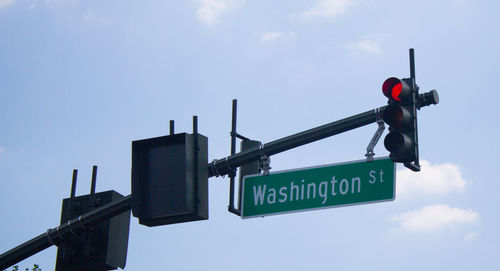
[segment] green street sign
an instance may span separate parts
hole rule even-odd
[[[337,207],[395,200],[395,164],[388,158],[380,158],[370,162],[363,160],[309,168],[290,170],[272,173],[266,176],[260,175],[245,176],[242,183],[241,218],[260,217],[270,215]]]

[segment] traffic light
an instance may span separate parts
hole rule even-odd
[[[77,234],[73,233],[69,238],[64,238],[58,246],[56,265],[55,271],[81,271],[92,270],[99,271],[112,270],[125,267],[127,254],[130,219],[130,209],[109,219],[95,226],[86,228],[84,232]],[[113,190],[95,193],[96,176],[97,168],[95,165],[92,172],[92,178],[91,193],[86,195],[75,197],[76,181],[76,169],[73,173],[73,182],[71,192],[71,197],[63,200],[61,216],[61,225],[68,223],[72,219],[77,218],[101,206],[121,200],[124,196]]]
[[[419,161],[418,146],[417,114],[418,90],[413,78],[398,79],[400,78],[391,77],[384,81],[382,88],[383,93],[388,99],[388,104],[383,113],[383,119],[389,126],[389,134],[385,137],[384,142],[385,147],[390,153],[390,157],[393,162],[401,162],[407,167],[414,171],[420,171]]]
[[[130,211],[126,211],[80,234],[72,236],[64,241],[58,248],[56,264],[56,271],[75,271],[94,270],[98,271],[111,270],[125,267],[127,254],[130,219]],[[111,190],[90,195],[85,195],[72,198],[63,199],[61,219],[61,225],[74,218],[86,213],[105,204],[117,201],[125,197],[115,191]]]
[[[173,126],[171,126],[171,134],[167,136],[145,139],[132,142],[132,214],[139,219],[139,223],[150,227],[208,219],[208,138],[197,132],[197,118],[193,118],[193,134],[181,133],[173,134]]]

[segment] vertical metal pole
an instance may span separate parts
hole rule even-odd
[[[414,49],[410,47],[409,52],[410,74],[411,81],[413,93],[412,92],[414,104],[418,102],[419,93],[418,91],[418,87],[416,83],[415,60]],[[413,114],[415,118],[415,132],[414,130],[415,138],[415,154],[416,158],[414,162],[412,163],[404,163],[404,165],[414,171],[420,171],[419,156],[418,149],[419,151],[418,144],[418,126],[416,122],[417,114],[417,106],[416,104],[413,108]]]
[[[194,184],[194,192],[193,199],[198,199],[199,197],[199,190],[198,186],[199,182],[199,166],[198,159],[200,147],[199,148],[198,135],[198,118],[197,116],[193,116],[193,127],[194,145],[193,152],[194,166],[193,164],[195,174],[194,174],[193,178]],[[198,214],[199,201],[195,201],[194,204],[194,212]]]
[[[237,122],[237,100],[233,98],[232,105],[232,117],[231,134],[230,132],[231,138],[231,155],[235,154],[236,150],[236,136],[237,132],[236,128]],[[234,206],[235,181],[236,172],[234,169],[232,172],[229,172],[230,181],[229,202],[228,211],[237,215],[240,215],[240,211],[236,208]]]
[[[235,99],[233,99],[232,104],[232,117],[231,136],[231,155],[234,154],[235,154],[236,148],[236,133],[237,115],[237,100]]]
[[[175,131],[174,130],[174,120],[170,120],[169,127],[170,125],[169,129],[170,135],[174,135]]]

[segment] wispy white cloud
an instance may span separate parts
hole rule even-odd
[[[5,8],[15,3],[16,0],[0,0],[0,9]]]
[[[472,233],[468,233],[464,238],[465,241],[471,240],[477,237],[477,233],[475,232],[470,232]]]
[[[456,10],[458,9],[459,10],[469,11],[469,12],[476,9],[478,7],[478,3],[476,1],[464,0],[453,0],[449,2],[450,6]]]
[[[47,5],[56,4],[60,5],[67,4],[75,4],[80,2],[80,0],[35,0],[32,2],[42,2]]]
[[[113,23],[112,19],[100,13],[94,9],[83,9],[81,3],[80,5],[80,0],[32,0],[29,6],[29,10],[36,10],[40,6],[49,6],[67,8],[70,12],[64,16],[64,21],[68,23],[68,21],[102,26],[105,25],[109,25]]]
[[[196,11],[195,14],[196,18],[203,23],[211,26],[215,25],[219,20],[220,15],[226,12],[243,2],[243,0],[198,0],[201,5]]]
[[[479,218],[479,214],[471,210],[466,210],[458,208],[454,208],[447,205],[430,205],[417,210],[408,212],[398,215],[392,217],[393,221],[399,223],[399,228],[407,231],[416,232],[433,232],[448,228],[452,228],[462,224],[469,224],[477,222]],[[473,238],[474,236],[468,237]]]
[[[90,9],[83,13],[81,17],[82,20],[87,23],[96,23],[100,25],[108,25],[112,23],[112,20],[109,18],[98,15],[94,10]]]
[[[30,3],[28,7],[29,10],[36,10],[39,6],[43,5],[48,6],[73,6],[79,3],[81,1],[79,0],[30,0]]]
[[[347,47],[352,50],[357,51],[361,51],[361,52],[377,54],[381,52],[381,49],[377,41],[366,39],[360,41],[348,44]]]
[[[463,178],[458,166],[450,163],[448,163],[433,165],[426,161],[421,161],[421,171],[417,173],[411,171],[407,169],[399,170],[397,172],[397,177],[396,194],[398,199],[406,199],[413,198],[417,196],[434,195],[445,195],[451,192],[463,192],[467,183]]]
[[[5,157],[6,153],[6,148],[2,146],[0,146],[0,158]]]
[[[268,43],[276,40],[283,39],[292,39],[296,37],[296,34],[293,32],[266,32],[268,33],[263,33],[260,38],[261,43]]]
[[[346,12],[348,8],[352,5],[353,0],[320,0],[315,6],[305,12],[301,13],[301,18],[324,17],[334,17],[342,14]]]

